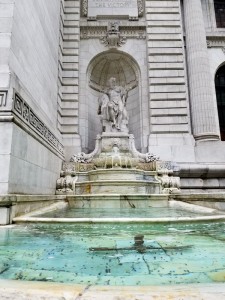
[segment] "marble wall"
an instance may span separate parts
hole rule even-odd
[[[58,66],[59,23],[60,21],[60,0],[28,0],[16,0],[14,10],[9,65],[13,78],[12,86],[36,112],[37,110],[39,116],[46,125],[50,126],[53,131],[57,134],[56,126],[57,120]]]
[[[0,98],[3,94],[0,104],[0,166],[2,171],[0,177],[0,194],[12,194],[16,193],[27,194],[55,194],[55,183],[60,171],[63,156],[60,133],[57,128],[58,84],[58,55],[60,28],[60,0],[13,0],[0,0],[0,27],[5,29],[0,34]],[[24,104],[20,106],[16,99],[16,93]],[[56,149],[60,146],[60,152]]]

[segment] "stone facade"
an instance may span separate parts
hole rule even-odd
[[[57,96],[58,92],[58,56],[60,13],[60,1],[51,0],[47,2],[45,1],[8,0],[0,2],[0,81],[0,135],[1,139],[0,144],[0,194],[53,194],[55,190],[55,181],[61,168],[61,162],[64,157],[64,151],[62,143],[62,138],[57,128],[58,110]]]
[[[211,189],[220,191],[225,189],[225,142],[221,141],[214,81],[216,70],[225,63],[225,28],[217,28],[213,0],[117,0],[113,1],[83,0],[0,0],[0,170],[4,170],[0,175],[0,194],[55,194],[55,184],[60,172],[62,161],[68,161],[75,154],[83,151],[87,153],[93,151],[97,134],[101,133],[102,123],[97,115],[98,107],[98,99],[109,77],[115,77],[120,86],[133,87],[128,93],[127,108],[129,116],[129,132],[134,135],[137,149],[142,152],[150,152],[156,154],[161,160],[178,162],[182,190]]]

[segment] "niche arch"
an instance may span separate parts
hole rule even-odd
[[[225,61],[218,69],[215,76],[215,84],[217,103],[219,119],[220,130],[221,138],[222,141],[225,141]]]
[[[136,61],[129,54],[116,50],[108,50],[110,51],[105,51],[95,56],[90,62],[87,69],[87,91],[88,113],[88,149],[89,151],[93,149],[96,135],[102,131],[100,120],[97,114],[98,108],[98,99],[106,86],[108,80],[112,77],[116,78],[118,85],[125,87],[134,87],[128,92],[127,109],[129,116],[129,133],[134,134],[136,146],[139,150],[142,148],[142,141],[141,137],[143,133],[142,130],[142,119],[141,82],[140,70]]]

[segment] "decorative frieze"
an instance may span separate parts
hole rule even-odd
[[[43,140],[49,144],[54,148],[61,154],[64,155],[64,148],[63,146],[55,136],[40,119],[34,112],[26,102],[16,93],[15,93],[13,109],[13,111],[25,124],[29,126],[29,128],[33,130],[41,136]]]
[[[109,22],[108,28],[105,26],[85,26],[81,27],[80,35],[81,39],[87,39],[96,38],[100,39],[100,42],[107,46],[111,48],[114,48],[119,47],[126,43],[127,39],[129,38],[142,39],[146,39],[146,30],[145,26],[120,26],[118,21],[112,21],[114,22]]]
[[[225,38],[221,39],[213,39],[207,38],[207,44],[208,48],[217,47],[225,47]]]
[[[141,17],[143,16],[144,11],[144,7],[143,0],[137,0],[138,10],[138,16]]]
[[[5,107],[7,103],[7,91],[0,91],[0,107]]]
[[[87,17],[88,11],[88,0],[82,0],[81,11],[82,16]]]
[[[225,38],[223,37],[216,37],[218,38],[212,37],[207,37],[207,47],[210,48],[221,48],[224,53],[225,53]]]

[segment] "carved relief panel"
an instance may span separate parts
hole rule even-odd
[[[125,17],[134,18],[134,19],[142,16],[144,11],[144,7],[143,0],[81,0],[82,2],[81,9],[81,13],[83,17],[87,17],[90,19],[96,19],[97,17],[108,16],[108,17],[117,16]]]

